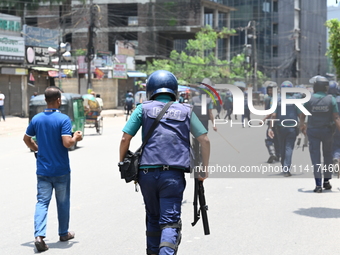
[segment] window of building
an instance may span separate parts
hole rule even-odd
[[[277,35],[278,33],[278,24],[277,23],[273,23],[273,35]]]
[[[209,14],[205,14],[204,17],[204,25],[211,25],[209,26],[213,27],[213,14],[211,13],[207,13]]]
[[[137,22],[138,26],[138,19],[133,18],[138,16],[138,11],[137,4],[108,4],[108,26],[119,26],[117,27],[124,26],[135,26],[136,24],[133,22]]]
[[[278,12],[278,1],[274,0],[273,3],[273,12]]]
[[[25,20],[26,25],[31,26],[37,26],[38,24],[38,18],[36,17],[26,17]]]
[[[224,27],[227,27],[227,14],[225,13],[219,13],[219,17],[218,28],[221,29]]]
[[[136,16],[132,16],[128,17],[128,26],[138,26],[138,17]]]
[[[273,57],[278,57],[278,46],[273,46],[272,50],[273,48]]]
[[[173,49],[177,51],[178,52],[185,51],[185,49],[187,45],[188,40],[186,39],[175,39],[173,42]]]
[[[262,11],[265,12],[270,12],[270,3],[268,2],[264,2],[262,7]]]

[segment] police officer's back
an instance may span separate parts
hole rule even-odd
[[[327,90],[330,82],[324,77],[318,76],[314,78],[313,93],[310,100],[304,104],[305,108],[312,114],[308,116],[308,121],[307,126],[304,124],[300,128],[303,133],[308,135],[310,156],[312,160],[314,175],[316,186],[313,192],[322,193],[322,187],[327,190],[332,188],[329,182],[333,173],[328,169],[332,164],[332,155],[331,151],[332,141],[332,125],[334,121],[337,128],[340,130],[339,110],[336,101],[331,95],[327,95]],[[322,181],[322,172],[323,168],[321,162],[321,158],[320,149],[322,149],[324,159],[323,164],[325,167],[323,184],[321,187]],[[305,114],[301,114],[301,122],[304,123],[305,118]]]
[[[184,176],[184,172],[190,168],[190,131],[201,144],[203,167],[207,167],[208,165],[210,150],[210,144],[206,130],[195,114],[191,114],[191,107],[187,104],[182,104],[175,102],[170,107],[160,121],[144,148],[141,158],[138,180],[144,200],[146,212],[146,226],[147,254],[176,254],[181,237],[181,206],[186,182]],[[146,85],[146,93],[149,100],[137,106],[123,130],[123,135],[120,146],[120,161],[123,161],[125,155],[129,147],[132,138],[142,125],[142,137],[144,138],[150,127],[164,106],[170,101],[176,101],[177,95],[177,79],[172,73],[163,70],[159,70],[150,75]],[[205,178],[199,177],[200,181]]]

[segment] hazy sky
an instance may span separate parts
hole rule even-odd
[[[335,5],[336,7],[337,3],[336,5],[336,0],[327,0],[327,5],[330,6]],[[338,2],[339,4],[339,1]]]

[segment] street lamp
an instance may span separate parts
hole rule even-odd
[[[59,63],[58,64],[59,70],[59,75],[58,73],[59,79],[59,88],[62,89],[61,76],[61,62],[63,58],[66,61],[70,61],[72,58],[70,51],[71,51],[71,47],[70,43],[66,42],[67,43],[60,43],[58,49],[55,49],[51,47],[48,48],[49,55],[52,57],[52,56],[57,55],[58,57],[51,59],[51,62],[55,64]]]

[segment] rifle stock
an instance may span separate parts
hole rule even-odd
[[[194,203],[193,201],[194,209],[194,221],[192,224],[194,227],[200,218],[200,216],[202,216],[202,220],[204,232],[205,235],[209,235],[210,233],[208,218],[207,213],[208,207],[206,204],[205,196],[204,191],[203,181],[198,181],[197,177],[196,179],[195,177],[195,186]],[[200,206],[198,210],[197,209],[197,198],[198,198]]]

